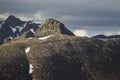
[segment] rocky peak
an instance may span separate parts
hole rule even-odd
[[[46,35],[55,34],[61,34],[74,35],[74,34],[65,27],[64,24],[52,18],[48,18],[48,20],[47,18],[45,22],[40,29],[36,32],[36,35],[41,35],[39,36],[43,35],[42,36]]]
[[[10,25],[14,27],[15,26],[21,26],[23,24],[23,20],[22,22],[19,18],[14,17],[16,16],[11,15],[6,19],[5,23],[8,25]]]
[[[17,19],[18,21],[18,18],[14,17],[16,16],[11,15],[5,20],[7,21],[16,20]]]
[[[62,24],[62,23],[52,18],[48,18],[50,19],[46,19],[45,24],[47,24],[49,26],[54,25],[52,24],[57,25]]]

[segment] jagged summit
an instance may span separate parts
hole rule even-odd
[[[55,25],[60,24],[64,24],[62,23],[61,22],[57,20],[52,18],[47,18],[49,19],[46,19],[45,23],[47,26],[47,23],[49,27],[51,23],[52,24],[57,24]]]
[[[75,35],[65,27],[64,24],[52,18],[47,18],[49,19],[46,19],[44,24],[42,26],[36,33],[37,36],[43,36],[53,34],[62,34],[73,35],[71,36]]]
[[[9,25],[14,26],[12,27],[18,26],[22,26],[23,23],[25,23],[18,18],[12,15],[10,15],[5,21],[6,24]]]
[[[35,21],[23,21],[13,15],[11,15],[4,21],[0,21],[0,44],[3,44],[3,41],[6,39],[8,39],[12,37],[12,39],[21,35],[27,31],[29,31],[31,29],[35,31],[40,27],[38,26],[42,24],[39,22],[39,24],[37,20],[37,22]]]
[[[13,15],[11,15],[5,20],[12,19],[12,18],[15,19],[13,18],[19,19],[17,18]]]

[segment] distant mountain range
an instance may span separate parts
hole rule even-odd
[[[98,35],[91,37],[94,38],[105,39],[116,38],[120,38],[120,35],[113,35],[109,36],[103,35]]]

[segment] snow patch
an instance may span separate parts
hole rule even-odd
[[[18,31],[19,30],[20,33],[23,29],[23,27],[19,27]]]
[[[49,38],[53,36],[54,35],[50,35],[48,36],[37,38],[40,40],[44,40]]]
[[[84,72],[85,71],[84,67],[81,67],[81,71]]]
[[[29,74],[30,74],[34,71],[33,68],[34,68],[32,64],[29,64]]]
[[[26,38],[29,39],[34,39],[32,37],[28,37],[30,38]]]
[[[16,29],[18,29],[20,33],[25,27],[26,27],[27,23],[25,23],[21,26],[16,26]]]
[[[27,24],[28,23],[24,23],[23,28],[25,28]]]
[[[17,30],[17,29],[12,27],[12,26],[9,27],[12,29],[12,30],[14,34]]]
[[[29,53],[30,51],[30,47],[28,47],[25,49],[25,53]]]
[[[14,38],[10,36],[9,35],[9,39],[12,40]]]
[[[41,24],[44,23],[38,20],[34,20],[28,24]]]
[[[37,27],[42,27],[43,23],[42,22],[40,26]]]
[[[16,26],[16,27],[19,31],[20,33],[23,29],[23,27],[22,26]]]
[[[34,29],[31,29],[29,30],[33,33],[35,33]]]

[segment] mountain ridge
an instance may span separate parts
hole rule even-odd
[[[105,39],[116,38],[120,38],[120,35],[112,35],[108,36],[100,34],[101,35],[92,36],[92,38],[94,38]]]
[[[63,23],[54,19],[48,18],[44,23],[40,24],[38,24],[33,21],[29,21],[24,23],[23,26],[14,25],[14,27],[8,26],[10,30],[13,34],[14,36],[12,37],[8,35],[4,39],[8,37],[12,39],[4,41],[5,43],[2,45],[0,45],[0,79],[3,80],[119,80],[120,78],[120,38],[99,39],[94,38],[82,37],[74,36],[74,34],[65,27]],[[18,33],[14,33],[14,30],[19,32],[20,31],[19,35],[17,36]],[[2,34],[3,37],[3,35],[0,31],[0,39]],[[1,30],[5,30],[6,32],[5,28],[0,29]]]
[[[19,20],[21,19],[14,17],[16,16],[11,15],[4,21],[3,25],[1,21],[0,36],[0,43],[3,44],[5,39],[5,43],[7,40],[15,39],[13,38],[20,36],[27,34],[26,35],[25,39],[26,38],[42,35],[40,36],[46,36],[48,35],[58,33],[56,34],[60,34],[75,35],[65,27],[64,24],[56,20],[51,18],[47,19],[46,18],[46,22],[41,22],[37,20],[25,21]],[[52,30],[50,32],[50,29],[54,29]],[[47,23],[49,22],[50,24]]]

